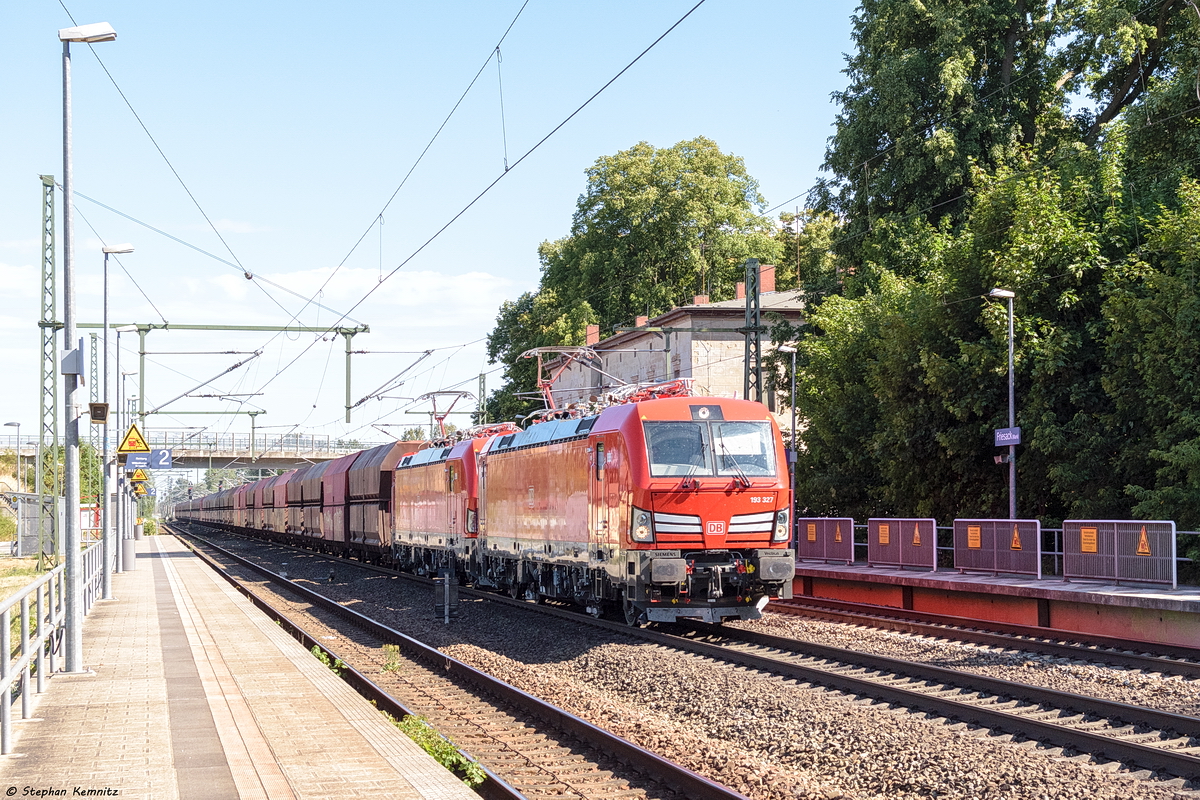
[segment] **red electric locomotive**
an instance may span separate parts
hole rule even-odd
[[[790,597],[795,564],[790,544],[790,499],[782,440],[777,427],[762,404],[730,399],[674,397],[611,406],[590,417],[548,420],[520,432],[491,438],[481,460],[480,533],[470,570],[476,582],[498,586],[525,596],[572,599],[597,614],[605,605],[619,603],[629,623],[694,618],[717,623],[727,618],[755,619],[770,597]]]

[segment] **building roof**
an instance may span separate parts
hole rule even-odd
[[[735,298],[730,300],[679,306],[651,319],[644,325],[631,330],[619,331],[591,346],[596,349],[615,349],[631,339],[635,339],[650,333],[646,328],[669,327],[680,323],[687,317],[703,319],[706,325],[725,320],[738,325],[744,324],[746,302],[745,298]],[[774,292],[765,292],[760,295],[762,313],[775,312],[790,317],[799,317],[805,307],[803,291],[799,289]]]

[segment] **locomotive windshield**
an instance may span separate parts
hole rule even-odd
[[[775,451],[770,422],[693,421],[688,422],[648,422],[644,424],[651,472],[653,477],[738,476],[776,476]]]

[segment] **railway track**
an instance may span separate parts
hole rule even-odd
[[[793,680],[849,694],[869,702],[897,705],[1001,733],[1034,747],[1056,748],[1065,755],[1072,752],[1192,781],[1200,774],[1200,718],[1171,713],[916,663],[785,639],[729,626],[676,626],[660,629],[634,629],[618,622],[591,619],[570,611],[463,588],[459,592],[602,628],[723,662],[730,662]],[[1003,646],[1021,648],[1023,644],[1008,637]],[[1091,651],[1092,660],[1105,660],[1106,653]]]
[[[879,701],[924,710],[944,717],[997,730],[1033,742],[1042,742],[1191,780],[1200,775],[1200,718],[1177,714],[948,669],[787,639],[747,630],[695,624],[682,634],[666,634],[662,642],[688,641],[698,653]]]
[[[396,716],[416,715],[423,718],[483,767],[489,776],[481,795],[498,798],[583,798],[601,800],[612,798],[661,798],[665,800],[746,800],[744,796],[508,685],[472,667],[320,595],[191,532],[183,538],[204,561],[275,618],[289,621],[330,655],[347,665],[345,677],[381,708]],[[386,656],[364,657],[362,651],[383,652],[383,644],[399,648]],[[359,647],[330,646],[330,637],[343,642],[350,637]],[[378,675],[390,676],[385,690]]]
[[[766,607],[768,611],[822,620],[867,626],[886,630],[1036,653],[1054,657],[1093,662],[1196,679],[1200,679],[1200,649],[1146,642],[1131,642],[1113,638],[1089,635],[1073,640],[1068,633],[1030,626],[963,619],[955,617],[818,598],[804,597],[772,602]]]

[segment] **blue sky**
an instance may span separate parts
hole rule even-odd
[[[301,295],[311,296],[340,264],[318,301],[372,327],[356,339],[352,395],[356,401],[413,362],[413,352],[436,348],[391,395],[408,397],[446,388],[475,389],[477,374],[489,368],[482,343],[501,303],[537,286],[539,242],[564,236],[590,164],[644,140],[662,148],[702,134],[744,160],[770,206],[803,194],[816,180],[836,109],[829,96],[843,87],[853,2],[709,0],[419,254],[413,252],[504,171],[505,141],[510,166],[696,4],[694,0],[529,2],[501,46],[500,78],[494,57],[395,200],[383,207],[523,5],[521,0],[412,3],[211,2],[174,3],[27,0],[7,6],[0,71],[4,76],[4,158],[0,160],[0,356],[9,389],[0,394],[0,418],[35,429],[38,408],[40,173],[62,177],[61,48],[55,32],[74,23],[110,22],[118,40],[93,48],[230,249],[213,233],[86,44],[73,46],[74,190]],[[420,424],[422,406],[403,400],[369,400],[344,424],[344,341],[303,334],[173,332],[148,337],[147,403],[151,408],[212,377],[244,356],[178,354],[182,351],[263,350],[263,355],[202,391],[257,393],[241,410],[266,409],[259,426],[375,441],[384,438],[370,423]],[[133,243],[137,252],[110,262],[110,314],[115,322],[284,326],[304,301],[77,196],[75,220],[78,321],[101,320],[101,243]],[[206,425],[214,432],[249,431],[247,416],[152,416],[153,429]],[[184,399],[167,409],[213,411],[240,407],[228,400]],[[303,325],[331,324],[338,315],[311,306],[298,317]],[[122,337],[122,369],[136,362],[136,336]]]

